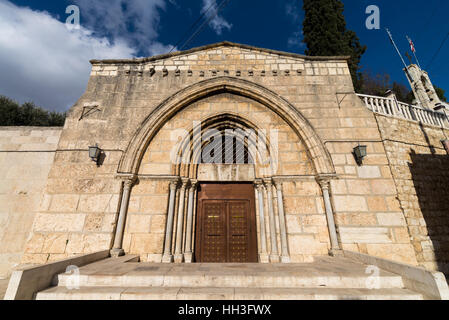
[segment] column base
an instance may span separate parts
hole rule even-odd
[[[174,259],[173,260],[173,255],[164,254],[162,258],[162,263],[173,263]]]
[[[281,263],[290,263],[291,261],[290,257],[288,256],[281,256]]]
[[[262,263],[269,263],[269,258],[267,254],[260,253],[259,256],[259,262]]]
[[[280,261],[280,257],[277,255],[270,255],[270,262],[273,263],[279,263]]]
[[[344,254],[343,255],[343,250],[339,249],[330,249],[329,252],[329,256],[335,257],[336,256],[343,256]]]
[[[187,263],[192,263],[193,254],[191,253],[184,253],[184,262]]]
[[[112,258],[117,258],[121,256],[124,256],[125,255],[125,251],[122,249],[112,249],[111,251],[110,249],[110,254]]]
[[[174,263],[183,263],[184,261],[184,255],[182,254],[175,254],[174,257]]]

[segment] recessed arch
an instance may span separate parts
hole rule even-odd
[[[152,140],[165,123],[169,120],[178,112],[187,106],[203,98],[220,93],[230,93],[246,97],[256,101],[270,109],[280,116],[294,131],[305,145],[317,175],[326,174],[335,174],[335,169],[328,151],[311,124],[292,104],[274,92],[258,84],[246,80],[230,77],[218,77],[196,83],[179,91],[161,103],[148,115],[134,135],[120,161],[118,168],[118,173],[123,174],[137,174],[143,157],[147,148]]]
[[[226,130],[233,130],[233,132],[228,134],[243,144],[247,151],[249,157],[254,161],[253,165],[263,170],[263,176],[273,176],[278,165],[277,153],[276,148],[273,148],[271,138],[267,136],[263,130],[262,130],[249,120],[235,114],[227,112],[214,115],[198,122],[198,125],[185,135],[182,141],[178,144],[177,153],[177,158],[179,161],[175,166],[173,174],[186,177],[195,178],[197,168],[200,163],[200,159],[204,146],[208,144],[209,140],[206,132],[210,129],[220,132],[222,137],[227,135]]]

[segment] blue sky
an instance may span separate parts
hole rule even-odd
[[[0,93],[11,97],[21,102],[31,100],[49,110],[67,110],[83,93],[88,80],[90,67],[88,60],[94,58],[122,58],[151,55],[167,52],[177,43],[205,8],[222,0],[68,0],[51,1],[43,0],[0,0]],[[344,0],[346,20],[350,29],[355,30],[361,41],[368,49],[362,61],[363,68],[373,73],[389,73],[393,80],[407,84],[402,69],[402,65],[387,37],[384,28],[390,27],[402,53],[410,49],[404,36],[409,35],[414,41],[421,64],[425,69],[449,31],[449,21],[447,17],[449,2],[445,0],[428,0],[424,2],[416,0]],[[225,40],[284,51],[303,53],[306,47],[301,42],[301,29],[303,17],[302,0],[231,0],[225,8],[186,48],[199,46]],[[449,39],[428,71],[433,82],[449,92]],[[381,11],[381,30],[368,30],[365,26],[366,15],[365,11],[368,5],[377,5]],[[68,16],[65,12],[68,5],[80,6],[81,30],[68,31],[64,24]]]

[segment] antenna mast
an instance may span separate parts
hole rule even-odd
[[[386,32],[388,33],[390,40],[392,44],[396,50],[405,68],[405,70],[406,74],[409,79],[412,84],[413,82],[412,77],[410,76],[407,65],[406,65],[405,61],[402,56],[397,46],[389,29],[387,28],[386,27]]]

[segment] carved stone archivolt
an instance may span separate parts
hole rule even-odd
[[[262,86],[246,80],[224,76],[210,79],[199,82],[180,91],[161,103],[145,120],[135,134],[128,146],[119,164],[118,172],[123,173],[138,173],[141,160],[151,141],[164,124],[183,108],[200,99],[215,93],[220,93],[227,92],[247,97],[256,101],[264,105],[282,117],[304,143],[309,153],[315,169],[318,174],[331,174],[335,173],[332,161],[328,151],[310,123],[294,106],[274,92]]]

